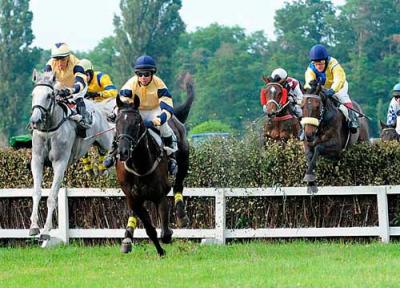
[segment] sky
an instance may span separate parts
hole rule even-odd
[[[67,42],[72,50],[87,51],[93,49],[98,43],[102,39],[113,34],[113,16],[119,13],[119,0],[30,0],[30,8],[33,13],[32,31],[35,37],[33,46],[49,49],[53,43]],[[276,10],[284,6],[285,1],[273,0],[183,0],[180,14],[187,27],[187,31],[193,32],[199,27],[205,27],[213,23],[230,26],[237,25],[246,29],[247,34],[262,29],[270,39],[274,39],[274,15]],[[333,0],[336,5],[342,5],[346,0]]]

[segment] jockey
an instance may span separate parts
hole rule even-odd
[[[389,105],[387,116],[387,125],[389,126],[396,127],[396,131],[399,135],[400,133],[400,123],[398,126],[396,122],[400,121],[400,117],[398,117],[400,114],[400,83],[398,83],[393,87],[392,92],[392,97],[391,101]]]
[[[86,74],[88,87],[85,98],[92,99],[96,102],[100,102],[109,99],[115,98],[118,93],[116,86],[113,84],[109,75],[99,71],[94,71],[92,63],[86,59],[81,59],[81,63],[84,68],[84,73]]]
[[[309,53],[310,63],[305,73],[305,89],[311,88],[310,82],[315,80],[325,88],[326,88],[325,95],[329,97],[336,96],[341,104],[339,108],[349,121],[349,128],[352,133],[356,133],[360,125],[359,124],[358,116],[355,111],[351,110],[353,107],[351,100],[348,94],[348,84],[345,73],[342,67],[335,58],[331,57],[324,46],[320,44],[317,44],[312,47]]]
[[[69,46],[65,43],[55,43],[51,49],[51,59],[47,63],[44,69],[44,71],[48,72],[53,71],[56,76],[56,80],[60,83],[65,87],[73,87],[74,83],[74,74],[73,70],[75,66],[80,60],[74,56],[71,52]]]
[[[155,127],[160,131],[160,135],[165,145],[164,148],[169,156],[169,163],[168,165],[169,171],[172,175],[176,174],[177,169],[177,165],[174,154],[177,150],[176,136],[168,124],[168,120],[174,113],[172,96],[169,92],[167,87],[161,79],[155,75],[157,69],[156,64],[152,57],[144,55],[136,59],[134,66],[135,75],[126,82],[120,91],[120,97],[122,102],[132,102],[134,94],[138,96],[140,100],[140,113],[147,127]],[[104,163],[107,168],[114,164],[113,152],[111,152]]]
[[[302,118],[302,110],[300,106],[303,99],[303,94],[301,90],[299,81],[294,78],[288,76],[288,74],[286,70],[282,68],[278,68],[273,70],[270,77],[272,81],[281,84],[288,91],[290,106],[289,106],[293,114],[298,118]]]

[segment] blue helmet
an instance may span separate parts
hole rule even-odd
[[[157,69],[156,64],[154,60],[151,56],[143,55],[136,59],[134,66],[135,71],[139,70],[143,70],[150,71],[154,73],[156,73]]]
[[[309,57],[311,61],[325,60],[329,57],[328,53],[326,49],[323,45],[319,44],[317,44],[312,47],[309,53]]]
[[[392,95],[393,97],[398,96],[400,96],[400,83],[398,83],[393,87],[392,91]]]

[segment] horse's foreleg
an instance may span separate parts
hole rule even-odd
[[[319,190],[318,189],[315,182],[316,180],[315,172],[316,162],[320,152],[318,146],[309,150],[307,153],[307,169],[306,174],[303,180],[308,183],[307,184],[307,192],[312,194],[317,192]]]
[[[157,232],[153,225],[152,225],[150,217],[148,211],[144,208],[143,203],[137,204],[135,202],[134,210],[136,214],[141,220],[145,228],[147,234],[154,244],[159,255],[159,256],[163,256],[165,255],[165,251],[161,246],[157,237]]]
[[[56,208],[57,204],[58,193],[63,179],[66,168],[68,163],[68,159],[66,159],[62,161],[53,162],[53,166],[54,176],[51,189],[49,196],[47,200],[47,207],[48,209],[46,221],[43,232],[41,234],[40,238],[43,240],[50,240],[50,231],[53,227],[53,223],[52,221],[54,209]]]
[[[119,250],[123,253],[128,253],[132,251],[132,247],[134,231],[136,229],[137,225],[137,218],[133,210],[133,199],[132,197],[128,195],[127,198],[127,202],[129,210],[128,211],[129,218],[125,232],[124,238],[121,244],[121,249]]]
[[[34,188],[32,197],[33,201],[32,213],[30,218],[31,222],[29,233],[29,236],[34,236],[40,234],[38,223],[38,212],[39,204],[41,197],[41,184],[43,176],[43,168],[44,162],[43,158],[33,155],[32,154],[31,166],[34,184]]]
[[[169,228],[169,210],[167,197],[165,197],[161,199],[161,200],[158,204],[158,211],[161,222],[161,239],[163,243],[171,243],[173,231]]]
[[[176,175],[175,183],[173,187],[174,199],[177,224],[178,227],[185,227],[189,226],[190,222],[188,217],[186,213],[185,204],[183,198],[183,183],[188,171],[189,163],[189,156],[187,151],[185,155],[177,155],[178,167],[178,171]]]

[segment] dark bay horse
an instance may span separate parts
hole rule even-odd
[[[165,151],[150,133],[145,126],[139,111],[140,100],[135,94],[133,104],[123,103],[117,96],[118,115],[116,121],[116,133],[118,144],[118,159],[116,167],[118,181],[127,199],[129,218],[120,252],[129,253],[132,249],[133,234],[137,224],[137,217],[142,221],[147,234],[154,244],[160,257],[166,253],[159,243],[156,230],[152,224],[149,214],[144,205],[144,201],[151,201],[157,206],[161,227],[161,239],[163,243],[171,243],[173,231],[169,227],[169,205],[166,197],[171,188],[171,184],[168,175],[168,157]],[[177,220],[178,225],[183,226],[188,225],[188,218],[186,214],[182,195],[183,189],[183,181],[187,173],[189,165],[189,147],[184,126],[178,119],[187,119],[188,108],[178,108],[178,113],[183,114],[171,117],[169,124],[176,134],[178,143],[178,150],[175,155],[178,165],[178,172],[175,179],[174,189]],[[190,100],[185,102],[184,106],[191,105],[193,98],[193,87],[191,82],[186,84]]]
[[[281,140],[286,141],[290,138],[299,138],[300,124],[298,118],[291,113],[289,105],[291,105],[288,98],[288,91],[280,83],[268,81],[270,79],[263,78],[266,83],[266,87],[261,90],[261,103],[266,105],[264,129],[264,138],[266,139]]]
[[[380,120],[381,132],[380,136],[382,141],[392,141],[390,140],[400,141],[400,137],[398,133],[396,131],[396,125],[393,126],[387,125],[383,122],[381,121]]]
[[[368,123],[365,117],[360,117],[360,127],[356,133],[352,134],[349,129],[346,118],[337,106],[333,99],[326,97],[320,86],[309,91],[304,95],[303,104],[303,118],[301,122],[304,127],[305,138],[304,145],[307,163],[307,169],[303,180],[307,183],[307,192],[312,193],[317,192],[315,172],[316,164],[319,155],[333,159],[338,159],[342,150],[355,143],[369,140],[368,129]],[[363,113],[360,106],[353,100],[354,110]]]

